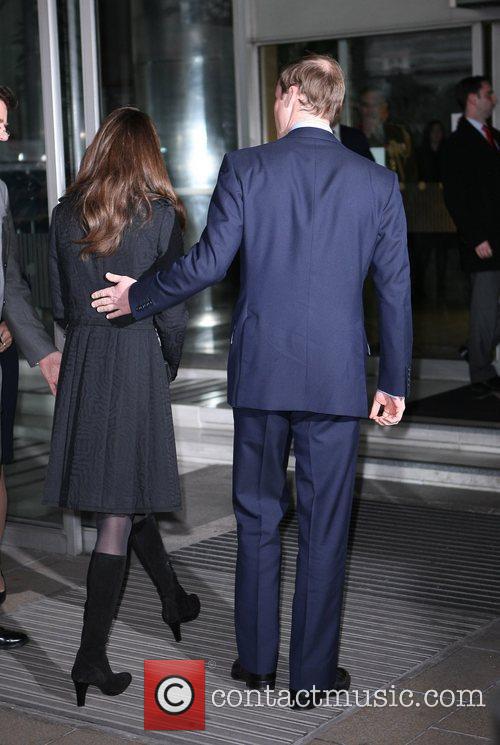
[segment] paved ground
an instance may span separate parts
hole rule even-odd
[[[500,620],[492,623],[485,631],[449,651],[439,660],[421,670],[418,674],[400,681],[396,690],[412,690],[420,707],[363,708],[347,713],[308,740],[314,745],[410,745],[478,745],[500,741],[494,739],[491,720],[494,708],[500,700],[500,626]],[[138,738],[118,736],[100,729],[93,729],[72,723],[70,716],[66,719],[42,718],[14,708],[2,706],[0,712],[2,745],[48,745],[54,743],[66,743],[70,745],[118,745],[122,743],[141,742]],[[428,707],[423,704],[423,693],[430,688],[441,690],[463,688],[478,689],[484,693],[485,708],[462,708],[455,706],[444,706]],[[10,600],[11,608],[15,601]]]
[[[484,692],[485,708],[434,707],[404,708],[365,708],[349,714],[317,734],[309,742],[315,745],[408,745],[412,743],[420,745],[475,745],[496,742],[493,738],[489,710],[500,693],[496,687],[500,674],[500,622],[495,622],[489,630],[469,644],[457,648],[444,659],[430,666],[412,679],[401,683],[400,687],[415,691],[415,701],[423,702],[423,691],[430,687],[454,688],[458,687],[477,688]],[[127,738],[87,727],[75,726],[69,718],[64,720],[47,719],[12,708],[0,707],[0,717],[2,733],[1,745],[48,745],[54,743],[65,743],[73,745],[114,745],[142,741],[137,738]]]
[[[315,736],[311,742],[315,745],[330,743],[337,745],[419,745],[479,745],[483,743],[500,743],[500,736],[495,740],[493,723],[494,711],[500,709],[500,621],[494,621],[486,630],[448,651],[439,660],[428,665],[418,673],[400,680],[396,690],[408,689],[414,692],[414,700],[422,705],[418,707],[365,708],[350,712]],[[430,689],[447,690],[465,689],[479,689],[483,693],[484,707],[471,707],[449,706],[451,698],[447,699],[444,706],[429,707],[424,705],[424,693]]]
[[[494,742],[491,722],[495,705],[500,703],[500,620],[494,620],[485,629],[444,650],[438,657],[398,682],[396,690],[408,689],[414,692],[414,699],[420,706],[407,707],[401,706],[380,708],[364,707],[347,711],[306,739],[316,745],[331,743],[338,745],[406,745],[413,742],[422,745],[470,745]],[[3,566],[9,590],[8,598],[2,610],[7,623],[9,616],[24,605],[47,595],[55,594],[72,585],[83,582],[89,557],[82,556],[72,559],[58,555],[7,547],[3,555]],[[112,745],[134,741],[141,742],[141,738],[124,736],[101,729],[95,729],[71,719],[71,711],[63,718],[46,718],[12,707],[1,706],[0,711],[1,732],[0,745],[45,745],[63,742],[73,745]],[[477,689],[484,694],[484,707],[466,708],[450,704],[449,695],[442,705],[431,707],[424,705],[424,692],[429,689],[444,690]],[[218,515],[222,528],[229,529],[228,519],[223,516],[226,511],[222,506]],[[200,536],[206,537],[204,526],[199,524]],[[197,536],[190,534],[185,541],[190,544]],[[210,530],[217,532],[217,519]]]

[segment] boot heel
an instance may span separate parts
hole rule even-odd
[[[171,629],[174,636],[176,642],[178,642],[182,641],[181,630],[181,626],[180,622],[173,622],[175,623],[170,623],[168,624]]]
[[[75,690],[76,690],[77,702],[77,706],[80,707],[85,706],[86,694],[89,684],[81,682],[74,681]]]

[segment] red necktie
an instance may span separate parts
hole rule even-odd
[[[488,142],[492,148],[493,147],[496,151],[497,148],[492,132],[489,126],[485,124],[483,124],[482,129]]]

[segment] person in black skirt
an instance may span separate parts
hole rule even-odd
[[[0,324],[0,357],[1,379],[0,423],[1,427],[0,482],[0,542],[5,529],[7,510],[7,494],[4,465],[12,463],[14,455],[13,442],[14,421],[17,402],[19,373],[19,361],[17,349],[8,326],[3,320]],[[3,575],[0,566],[0,605],[5,601],[7,592]]]
[[[169,267],[182,253],[183,208],[171,185],[160,150],[158,135],[149,117],[133,107],[118,108],[106,118],[85,155],[76,180],[53,211],[50,234],[50,275],[54,318],[65,329],[65,342],[55,407],[51,447],[43,500],[44,504],[96,512],[97,540],[88,568],[87,590],[81,642],[71,674],[76,689],[78,705],[84,705],[88,685],[97,686],[104,694],[117,695],[127,688],[132,678],[128,672],[112,673],[106,654],[106,643],[124,579],[129,536],[133,547],[156,586],[161,599],[163,618],[173,631],[176,640],[181,641],[180,624],[195,619],[201,610],[198,596],[183,591],[165,551],[154,514],[180,509],[181,501],[169,388],[178,370],[188,314],[183,303],[144,322],[134,322],[131,316],[111,325],[105,318],[97,318],[89,303],[90,293],[108,272],[140,276],[159,267]]]

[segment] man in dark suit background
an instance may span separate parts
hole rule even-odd
[[[239,249],[241,258],[241,287],[234,315],[228,364],[228,399],[233,408],[235,427],[233,479],[233,499],[238,528],[238,546],[235,595],[235,627],[239,655],[231,674],[252,688],[274,687],[279,643],[280,549],[279,525],[288,507],[286,472],[292,437],[294,442],[299,540],[290,650],[290,697],[293,708],[311,706],[329,690],[348,689],[350,674],[338,665],[341,612],[347,542],[353,496],[360,417],[367,417],[366,367],[367,345],[363,319],[362,285],[371,267],[378,297],[381,348],[378,387],[369,416],[382,426],[399,423],[409,388],[412,343],[411,298],[405,219],[397,175],[347,149],[334,137],[330,125],[340,111],[345,90],[341,67],[329,56],[313,55],[283,69],[277,85],[274,111],[279,140],[225,155],[209,209],[207,226],[199,242],[168,271],[139,279],[107,275],[117,285],[93,293],[93,306],[111,318],[132,312],[136,319],[154,314],[221,280]]]
[[[338,123],[333,126],[333,132],[343,145],[352,151],[361,155],[373,161],[374,160],[367,137],[360,129],[359,129]]]
[[[479,75],[461,80],[456,89],[457,99],[464,113],[455,132],[451,135],[443,149],[442,170],[445,202],[459,233],[463,268],[470,273],[471,289],[468,353],[471,383],[475,396],[484,397],[500,391],[500,379],[493,364],[494,347],[500,342],[500,132],[487,124],[496,104],[496,98],[488,79]]]

